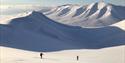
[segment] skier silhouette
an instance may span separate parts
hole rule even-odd
[[[40,56],[42,60],[44,54],[42,53],[40,53]]]
[[[77,62],[79,60],[79,56],[77,56]]]

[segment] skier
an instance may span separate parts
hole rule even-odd
[[[42,60],[44,54],[42,53],[40,53],[40,56]]]
[[[79,56],[77,56],[77,62],[79,60]]]

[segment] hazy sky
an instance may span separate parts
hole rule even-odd
[[[57,5],[70,4],[80,4],[84,5],[85,4],[89,4],[90,3],[100,1],[98,0],[0,0],[0,4],[35,4],[45,6],[53,6]],[[104,0],[107,2],[112,3],[118,5],[124,5],[125,7],[125,0]]]

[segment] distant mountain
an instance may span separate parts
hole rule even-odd
[[[62,23],[71,25],[75,26],[90,27],[100,27],[110,25],[118,22],[125,19],[125,7],[123,6],[118,6],[108,3],[106,3],[103,1],[99,2],[98,2],[83,6],[77,5],[68,5],[70,4],[60,6],[53,8],[49,11],[48,12],[44,12],[45,15],[54,20]]]
[[[120,25],[114,26],[110,26],[98,28],[81,28],[81,27],[65,25],[52,20],[47,17],[41,13],[39,12],[34,11],[32,12],[26,16],[21,17],[17,18],[11,19],[9,23],[5,25],[6,24],[0,24],[0,45],[3,46],[11,47],[16,48],[27,50],[36,51],[56,51],[70,49],[97,49],[101,48],[117,46],[121,45],[125,45],[125,30],[121,29],[123,28],[117,27]]]

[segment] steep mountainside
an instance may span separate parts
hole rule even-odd
[[[49,11],[44,13],[45,15],[54,20],[62,23],[71,25],[75,26],[88,27],[100,27],[110,25],[118,22],[125,19],[125,7],[123,6],[117,6],[109,3],[101,2],[98,2],[94,3],[88,5],[82,6],[78,5],[80,6],[76,5],[64,5],[53,8]]]

